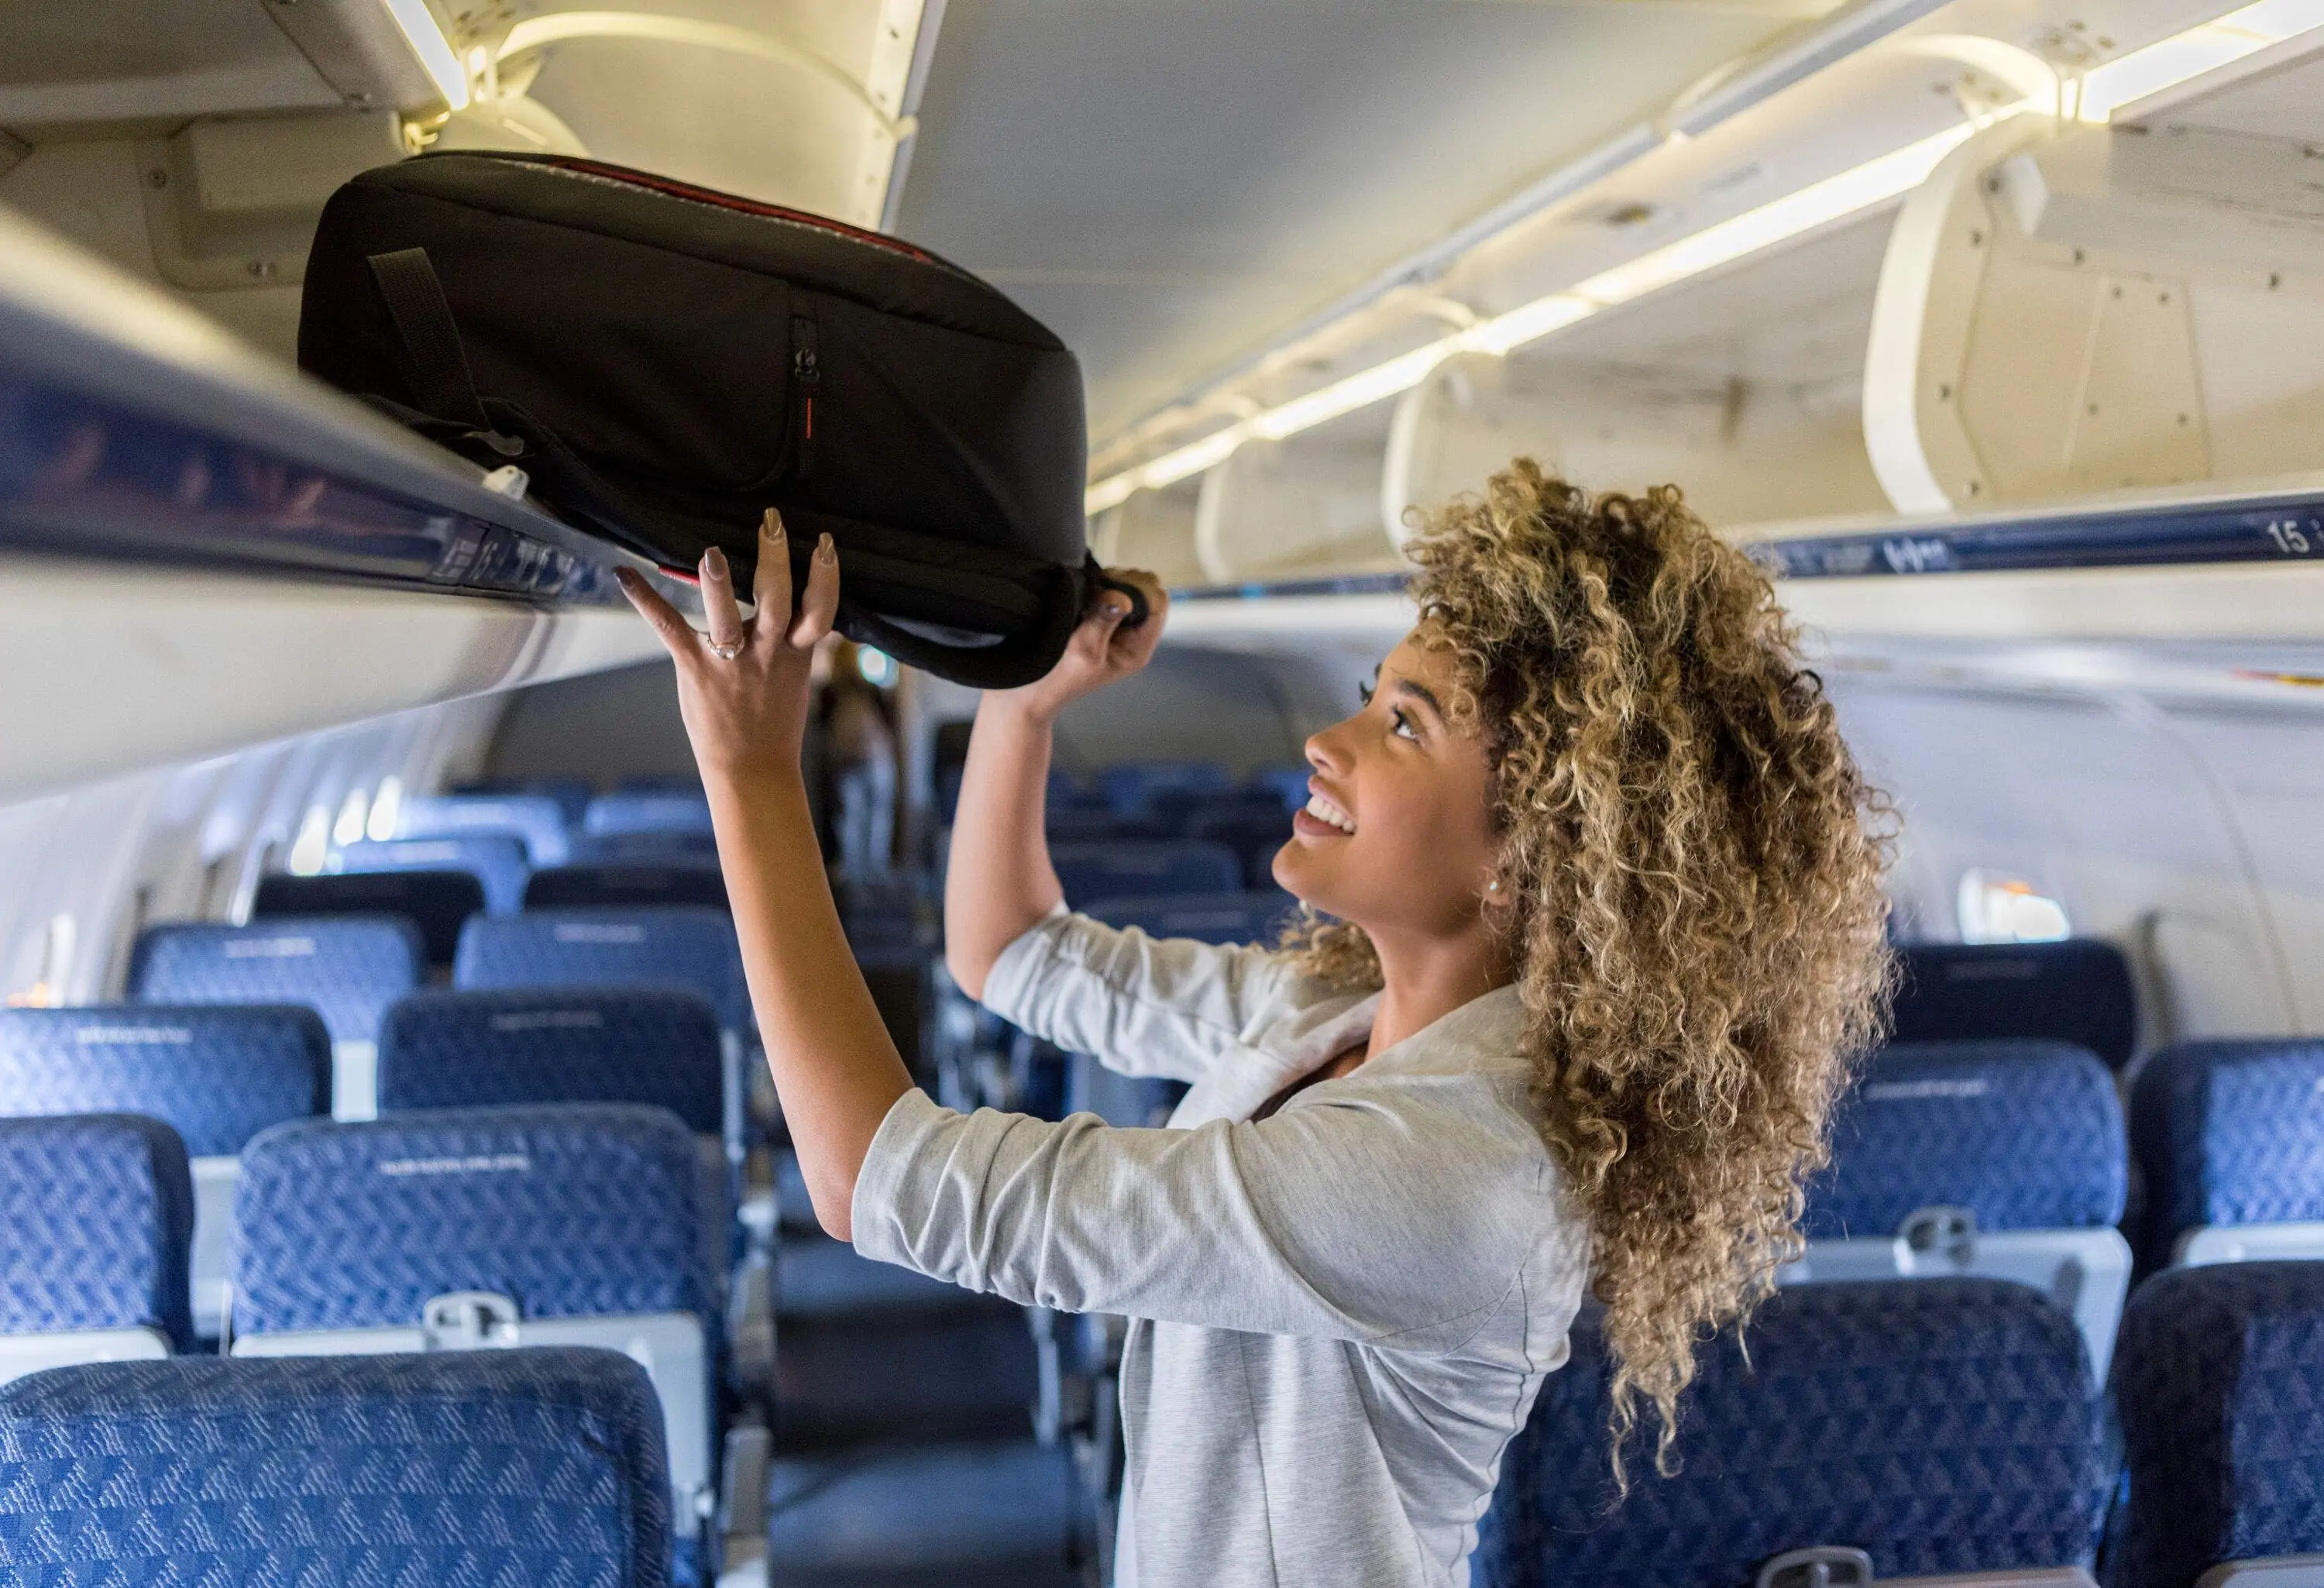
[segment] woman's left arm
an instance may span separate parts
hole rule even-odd
[[[800,767],[813,648],[831,629],[840,586],[835,549],[826,535],[815,550],[804,599],[794,617],[789,556],[780,516],[770,509],[761,529],[753,620],[742,619],[725,558],[715,547],[705,553],[698,574],[709,633],[699,634],[641,579],[624,569],[618,576],[625,594],[660,636],[675,660],[681,713],[704,780],[754,1010],[776,1085],[818,1221],[835,1238],[851,1240],[851,1206],[856,1180],[872,1140],[895,1102],[914,1087],[849,949],[830,891]]]

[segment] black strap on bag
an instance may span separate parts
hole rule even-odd
[[[410,389],[427,411],[437,417],[470,425],[481,431],[492,429],[476,390],[456,325],[439,281],[424,247],[367,256],[370,269],[398,337],[398,362]]]

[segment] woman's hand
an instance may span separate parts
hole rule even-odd
[[[1121,626],[1132,605],[1120,591],[1100,588],[1098,601],[1077,627],[1058,663],[1042,679],[1013,690],[987,692],[986,699],[1044,722],[1051,721],[1067,702],[1140,670],[1149,661],[1162,637],[1169,599],[1157,577],[1143,570],[1108,570],[1110,577],[1136,585],[1145,594],[1148,616],[1133,629]]]
[[[681,715],[704,777],[761,777],[771,772],[798,773],[811,690],[809,678],[815,645],[831,630],[840,589],[836,551],[828,535],[822,536],[812,559],[805,598],[794,617],[788,547],[779,513],[770,508],[761,522],[755,584],[756,614],[746,623],[740,613],[725,556],[715,547],[706,552],[698,568],[708,633],[696,633],[679,613],[629,568],[617,571],[617,580],[634,607],[654,627],[675,660]]]

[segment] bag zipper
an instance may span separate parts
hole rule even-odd
[[[792,379],[798,392],[800,418],[794,478],[802,483],[812,475],[814,460],[815,405],[820,382],[820,371],[817,320],[812,312],[794,315],[792,321]]]
[[[915,246],[880,233],[861,228],[821,216],[724,193],[625,168],[574,157],[549,155],[503,156],[647,189],[745,214],[787,221],[929,264],[944,263]]]

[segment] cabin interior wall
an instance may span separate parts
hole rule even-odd
[[[666,659],[511,692],[496,724],[480,771],[493,778],[581,777],[606,789],[630,779],[691,777],[696,768],[678,710],[674,669]]]

